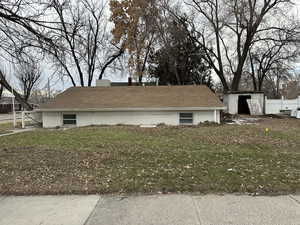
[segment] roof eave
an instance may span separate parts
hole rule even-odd
[[[34,111],[39,112],[87,112],[105,112],[124,111],[122,112],[131,111],[198,111],[217,110],[225,110],[228,108],[224,106],[218,106],[216,107],[172,107],[144,108],[88,108],[86,109],[72,108],[44,109],[37,109]]]

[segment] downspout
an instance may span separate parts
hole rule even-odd
[[[218,121],[217,114],[217,110],[214,110],[214,122],[216,123],[220,123]]]

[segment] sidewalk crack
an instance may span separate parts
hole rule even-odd
[[[300,205],[300,201],[292,196],[293,195],[289,195],[290,200],[291,199],[299,205]]]
[[[197,204],[192,196],[190,196],[191,198],[195,209],[198,222],[199,225],[201,225],[202,224],[200,215],[200,211],[197,205]]]
[[[83,224],[83,225],[87,225],[92,216],[94,215],[99,204],[100,204],[101,196],[99,196],[99,198],[96,203],[93,209]]]

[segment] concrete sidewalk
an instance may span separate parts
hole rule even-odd
[[[166,195],[144,196],[129,197],[111,196],[100,196],[92,195],[90,196],[48,196],[26,197],[0,197],[0,224],[3,225],[300,225],[300,196],[257,197],[228,195],[223,196],[211,195],[198,196],[182,195]]]
[[[20,129],[10,130],[9,133],[1,134],[0,137],[15,135],[16,134],[28,132],[36,130],[36,128],[26,128],[24,129]]]

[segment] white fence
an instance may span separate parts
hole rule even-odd
[[[38,112],[32,111],[22,111],[22,128],[28,127],[40,127],[42,123],[42,114]]]
[[[279,114],[281,111],[286,110],[291,110],[292,112],[300,108],[300,97],[299,95],[298,99],[294,99],[290,100],[284,99],[284,98],[276,100],[270,99],[265,98],[265,113],[268,114]]]

